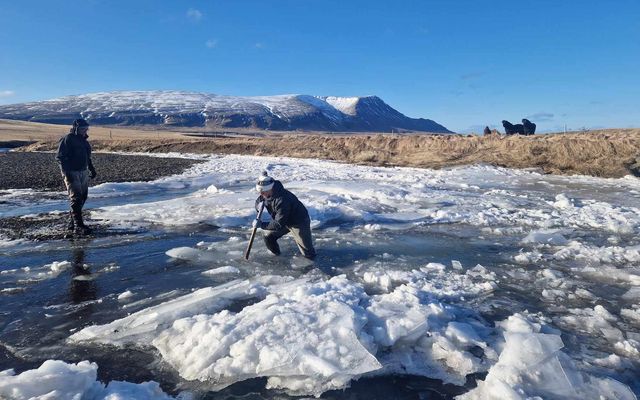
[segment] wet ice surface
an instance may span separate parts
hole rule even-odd
[[[150,183],[108,184],[93,188],[88,205],[93,208],[92,218],[139,233],[73,241],[31,242],[0,242],[0,279],[2,304],[0,370],[36,371],[46,359],[96,363],[98,381],[157,382],[172,397],[185,390],[204,396],[273,398],[291,395],[320,395],[331,399],[385,393],[408,397],[450,398],[465,393],[466,398],[598,398],[632,398],[640,392],[640,240],[640,183],[636,178],[608,179],[544,176],[535,173],[480,166],[438,171],[400,168],[361,167],[311,160],[225,156],[195,166],[182,175]],[[274,258],[257,239],[249,262],[243,260],[254,200],[253,179],[265,167],[308,206],[319,256],[312,267],[296,256],[296,246],[289,237],[282,238],[283,256]],[[11,191],[0,198],[10,205],[1,212],[12,216],[64,210],[65,201]],[[80,367],[56,366],[92,373],[91,363]],[[0,391],[6,382],[21,375],[0,377]],[[402,381],[402,375],[411,375],[410,385]]]

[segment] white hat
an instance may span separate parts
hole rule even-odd
[[[275,182],[275,181],[272,177],[268,176],[267,172],[263,171],[261,176],[258,179],[256,186],[256,190],[259,192],[266,192],[272,189]]]

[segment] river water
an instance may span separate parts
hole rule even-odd
[[[88,204],[93,222],[108,225],[106,233],[91,238],[38,242],[4,240],[0,244],[0,370],[12,368],[18,373],[37,368],[48,358],[73,363],[87,359],[98,364],[99,381],[157,382],[171,396],[185,389],[203,398],[286,398],[293,394],[319,395],[325,398],[449,398],[470,391],[497,361],[487,349],[504,350],[500,323],[517,314],[563,340],[562,354],[570,359],[568,370],[600,379],[616,379],[638,395],[640,340],[640,212],[640,184],[636,178],[612,179],[543,176],[533,172],[479,166],[438,171],[397,168],[357,167],[313,160],[227,156],[210,158],[183,174],[150,183],[106,184],[92,188]],[[156,341],[114,339],[116,334],[92,340],[70,340],[71,336],[92,325],[103,326],[206,288],[267,276],[301,279],[311,285],[345,276],[347,282],[363,289],[358,306],[367,312],[370,321],[354,330],[360,339],[373,336],[382,369],[363,374],[352,373],[348,389],[315,382],[322,390],[300,393],[287,386],[274,389],[268,373],[238,378],[225,371],[222,386],[203,379],[188,379],[180,360]],[[253,179],[265,168],[301,198],[310,211],[318,257],[312,265],[299,257],[292,239],[282,238],[282,257],[270,256],[259,237],[248,262],[242,258],[253,216]],[[441,304],[449,316],[430,321],[425,336],[449,338],[453,346],[445,356],[432,358],[445,366],[440,369],[397,360],[419,351],[410,334],[388,343],[392,324],[387,320],[383,341],[372,327],[376,303],[395,298],[394,312],[408,304],[406,298],[398,299],[399,287],[419,284],[420,305]],[[1,217],[63,212],[66,206],[63,196],[31,191],[4,192]],[[266,301],[264,295],[234,298],[223,307],[238,316]],[[484,352],[450,334],[453,321],[473,327]],[[396,313],[394,319],[410,323],[415,317]],[[469,369],[459,357],[483,364]],[[311,326],[305,334],[313,337],[322,333]],[[300,365],[289,366],[299,373]]]

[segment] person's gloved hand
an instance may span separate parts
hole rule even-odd
[[[96,178],[97,174],[96,170],[94,169],[96,168],[92,168],[91,167],[90,172],[89,176],[91,180],[92,179]]]
[[[262,207],[262,204],[263,200],[261,195],[257,200],[256,199],[255,206],[256,212],[259,212],[261,207]]]
[[[268,225],[270,223],[255,219],[252,224],[252,228],[258,228],[265,229]]]

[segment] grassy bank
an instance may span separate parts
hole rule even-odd
[[[604,177],[620,177],[631,174],[640,176],[640,129],[614,129],[575,133],[552,134],[528,136],[476,136],[470,137],[458,135],[435,136],[431,135],[381,135],[279,134],[261,137],[228,137],[206,138],[181,135],[176,132],[154,132],[126,129],[126,134],[108,137],[103,134],[94,135],[91,140],[94,149],[109,151],[175,152],[260,155],[326,159],[360,164],[433,168],[481,163],[514,168],[537,168],[546,173],[571,175],[580,174]],[[43,138],[24,149],[35,150],[54,150],[57,139]],[[13,140],[27,138],[14,135]],[[109,128],[97,128],[94,130],[109,130]],[[31,132],[31,140],[36,136]]]

